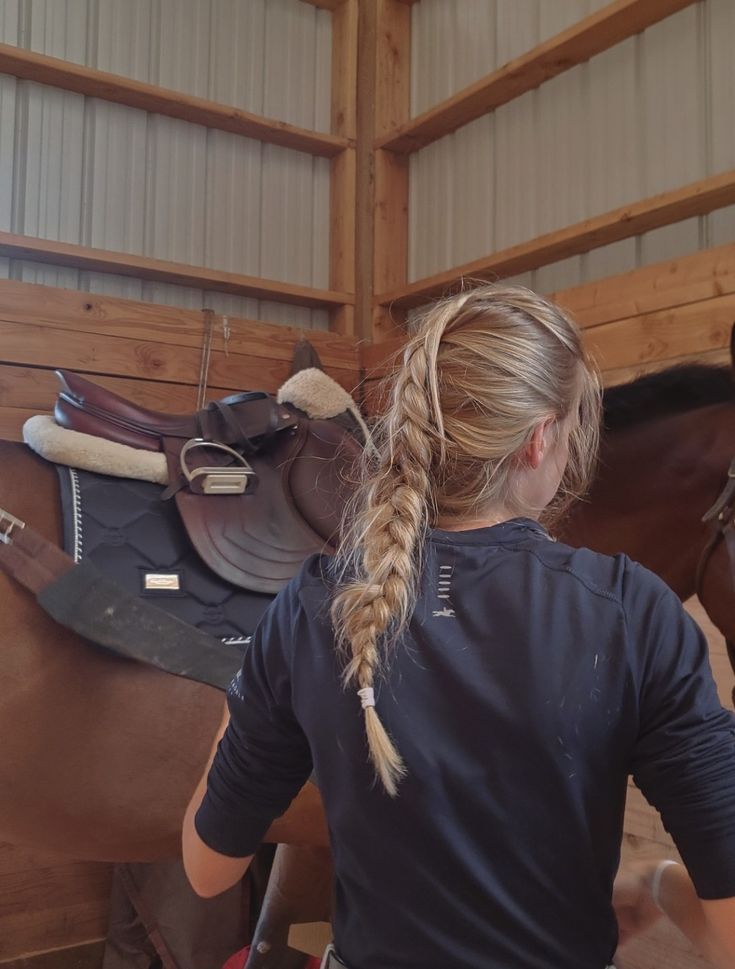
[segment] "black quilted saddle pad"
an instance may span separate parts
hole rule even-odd
[[[257,623],[274,596],[239,588],[216,576],[200,559],[181,525],[175,503],[161,500],[163,487],[152,483],[107,476],[58,466],[61,489],[65,550],[78,562],[88,559],[105,575],[119,583],[124,589],[153,603],[163,610],[242,651],[248,644]]]

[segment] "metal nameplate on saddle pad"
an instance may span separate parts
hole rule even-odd
[[[157,590],[166,591],[181,591],[181,579],[178,573],[169,574],[157,573],[144,573],[143,578],[143,586],[146,591],[153,591]]]

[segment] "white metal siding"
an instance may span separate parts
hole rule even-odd
[[[328,286],[329,208],[329,162],[250,139],[0,75],[0,229],[319,287]],[[331,14],[299,0],[1,0],[0,5],[0,40],[47,54],[229,104],[315,130],[330,130]],[[0,262],[1,276],[191,307],[209,306],[221,312],[308,327],[327,327],[326,312],[120,277],[7,260]]]
[[[708,0],[690,7],[437,142],[412,156],[409,209],[409,278],[418,279],[641,198],[735,167],[735,69],[732,52],[735,35],[735,4],[730,0]],[[423,0],[412,7],[412,111],[415,115],[604,5],[606,0],[454,0]],[[557,289],[727,241],[735,232],[735,209],[676,224],[524,275],[523,281],[542,290]]]

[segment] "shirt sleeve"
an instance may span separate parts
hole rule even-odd
[[[633,757],[632,772],[635,781],[649,802],[660,812],[664,826],[677,845],[700,898],[709,899],[735,897],[735,721],[732,713],[721,707],[710,667],[706,638],[673,593],[661,583],[656,589],[658,596],[640,596],[633,615],[629,615],[629,635],[643,641],[640,687],[639,731]]]
[[[257,627],[241,668],[228,689],[229,724],[219,745],[208,776],[207,791],[195,818],[196,831],[205,843],[218,852],[233,857],[245,857],[253,854],[273,821],[285,812],[312,772],[312,762],[309,744],[293,712],[291,700],[290,642],[296,622],[295,609],[301,608],[296,587],[297,578],[277,596]]]

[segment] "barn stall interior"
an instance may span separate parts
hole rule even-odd
[[[193,411],[201,392],[210,400],[247,387],[274,391],[288,375],[294,344],[308,334],[328,372],[373,411],[381,405],[375,390],[414,310],[465,278],[517,280],[554,297],[574,313],[609,385],[686,360],[727,363],[735,305],[735,62],[735,9],[729,0],[415,0],[4,0],[0,22],[0,436],[19,441],[25,419],[53,408],[56,366],[72,369],[152,410]],[[76,861],[4,844],[0,848],[0,963],[26,966],[99,965],[108,909],[110,865]],[[704,966],[677,932],[662,925],[620,954],[625,969]],[[631,786],[625,829],[625,851],[668,854],[673,850],[656,814]],[[732,679],[721,638],[711,629],[711,654],[726,702]]]

